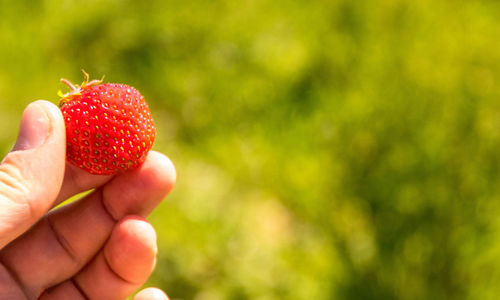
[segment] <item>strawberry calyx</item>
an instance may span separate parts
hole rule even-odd
[[[81,91],[86,88],[91,86],[100,84],[103,82],[104,76],[99,80],[93,80],[89,81],[89,74],[87,73],[82,69],[82,71],[84,75],[84,80],[80,86],[76,85],[72,83],[68,80],[63,78],[62,77],[61,82],[68,86],[71,89],[70,92],[64,94],[60,91],[58,91],[58,95],[63,98],[60,100],[59,107],[61,107],[66,103],[81,95]]]

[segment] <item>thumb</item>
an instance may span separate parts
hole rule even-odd
[[[47,101],[39,100],[28,105],[22,116],[18,137],[14,148],[4,159],[0,165],[0,249],[25,231],[33,224],[46,212],[51,208],[61,186],[65,167],[65,130],[63,117],[58,107]]]

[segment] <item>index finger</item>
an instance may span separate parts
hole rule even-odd
[[[113,175],[93,175],[78,167],[66,162],[66,164],[63,182],[59,193],[53,205],[56,205],[75,195],[85,191],[99,187],[103,185],[107,182],[113,178]]]

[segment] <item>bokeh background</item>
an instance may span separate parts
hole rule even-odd
[[[0,1],[0,154],[6,154],[15,140],[22,111],[29,102],[42,98],[57,102],[61,76],[80,83],[82,67],[96,78],[106,75],[106,81],[127,83],[138,88],[148,101],[159,130],[154,149],[168,154],[177,166],[178,186],[149,219],[158,230],[159,262],[148,284],[162,287],[174,299],[498,299],[500,293],[500,85],[500,5],[498,1],[364,0],[274,1],[270,0],[64,1]]]

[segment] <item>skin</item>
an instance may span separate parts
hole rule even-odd
[[[154,268],[157,251],[155,230],[145,219],[172,189],[176,179],[175,168],[168,158],[159,152],[151,151],[143,165],[138,169],[113,176],[92,175],[65,162],[65,135],[64,122],[59,109],[49,102],[40,100],[29,105],[23,114],[18,139],[12,151],[5,157],[0,166],[0,299],[126,299],[144,284]],[[164,300],[168,298],[164,292],[155,288],[147,288],[137,293],[133,300]],[[56,209],[51,209],[66,199],[89,189],[95,190],[76,201]]]

